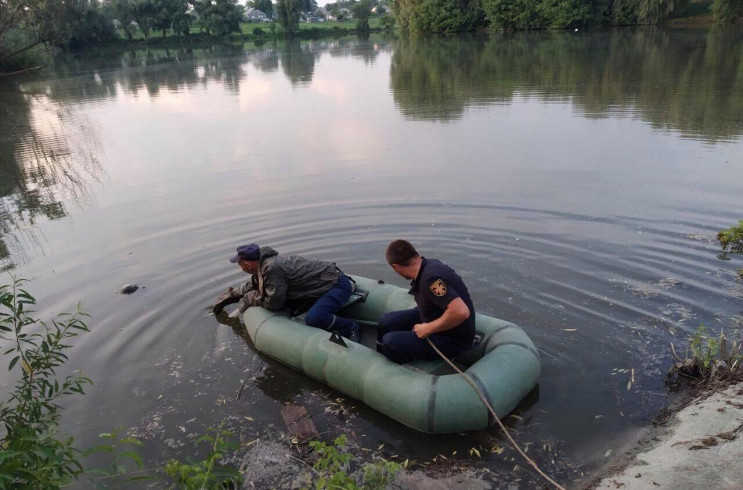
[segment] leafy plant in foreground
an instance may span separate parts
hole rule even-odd
[[[88,316],[81,312],[60,315],[49,324],[33,318],[31,309],[37,301],[22,287],[27,281],[13,277],[12,284],[0,286],[0,341],[3,346],[2,359],[9,359],[8,370],[19,379],[10,393],[7,401],[0,403],[0,428],[3,432],[0,441],[0,489],[25,487],[36,488],[58,487],[76,478],[83,470],[77,458],[80,453],[73,445],[73,438],[64,436],[59,431],[59,401],[65,395],[84,394],[84,387],[92,381],[76,372],[59,380],[56,371],[68,360],[65,351],[71,348],[69,342],[81,332],[90,330],[82,320]]]
[[[317,453],[319,458],[312,467],[316,472],[314,483],[315,490],[326,489],[335,489],[356,490],[360,488],[348,473],[353,456],[347,450],[347,437],[343,435],[335,439],[332,446],[320,441],[313,441],[309,444]],[[383,460],[378,463],[368,463],[364,465],[363,489],[385,489],[387,482],[404,466],[399,463]]]
[[[109,433],[102,433],[98,437],[109,442],[93,447],[85,453],[106,452],[112,454],[112,461],[110,467],[90,470],[85,470],[89,473],[104,475],[93,482],[97,488],[117,488],[121,485],[136,481],[147,480],[152,480],[156,477],[146,475],[132,476],[126,476],[131,474],[124,463],[125,459],[132,460],[140,471],[143,467],[143,463],[141,458],[135,449],[128,449],[120,451],[122,445],[130,445],[136,447],[140,447],[144,444],[136,438],[132,437],[120,438],[119,434],[121,429],[115,429]]]
[[[198,462],[189,461],[187,464],[174,460],[169,461],[165,467],[165,473],[175,481],[175,488],[188,490],[205,489],[220,489],[238,487],[242,482],[242,475],[234,468],[218,465],[219,461],[224,457],[229,450],[233,449],[237,446],[224,438],[231,435],[231,432],[223,429],[224,421],[216,428],[209,428],[207,434],[196,440],[195,445],[206,441],[212,445],[210,453],[205,460]]]

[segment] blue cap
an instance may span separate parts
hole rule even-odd
[[[237,247],[237,254],[229,259],[231,263],[236,263],[240,261],[257,261],[260,256],[260,248],[257,244],[253,243],[254,244],[245,245]]]

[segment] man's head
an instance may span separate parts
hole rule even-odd
[[[389,244],[386,251],[386,259],[395,272],[407,279],[415,279],[419,270],[421,260],[420,256],[412,244],[405,240],[398,239]]]
[[[257,273],[259,264],[260,252],[260,247],[254,243],[237,247],[237,254],[229,259],[231,263],[237,263],[244,272],[252,274]]]

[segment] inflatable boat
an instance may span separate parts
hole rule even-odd
[[[463,376],[446,367],[444,361],[418,361],[402,365],[394,364],[374,349],[305,325],[285,312],[273,312],[257,306],[246,310],[243,317],[250,338],[259,351],[333,388],[418,431],[440,434],[480,430],[488,427],[494,421],[483,401]],[[499,416],[504,418],[536,386],[541,370],[538,351],[524,331],[514,324],[488,316],[476,314],[477,344],[455,360],[477,385]],[[405,289],[357,276],[351,276],[357,284],[357,293],[338,315],[357,320],[364,330],[371,330],[381,315],[387,312],[415,307],[412,296]]]

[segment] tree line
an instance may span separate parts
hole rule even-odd
[[[403,32],[415,34],[458,32],[485,27],[498,30],[515,30],[561,28],[574,28],[627,25],[646,25],[657,24],[673,16],[682,13],[687,6],[689,0],[393,0],[391,4],[398,25]],[[743,0],[712,0],[711,9],[713,18],[719,22],[731,22],[743,17]]]
[[[169,31],[175,36],[189,36],[193,24],[197,23],[205,34],[221,36],[240,31],[240,23],[243,19],[244,8],[235,0],[23,0],[0,0],[0,75],[17,70],[27,71],[42,66],[44,61],[55,48],[79,47],[113,40],[118,37],[118,28],[130,41],[139,31],[146,40],[155,31],[161,32],[164,37]]]
[[[198,27],[201,33],[210,36],[224,36],[241,32],[240,24],[244,21],[245,7],[236,0],[0,0],[0,75],[21,71],[28,71],[44,65],[43,60],[49,59],[54,48],[78,47],[111,41],[121,37],[131,40],[140,36],[146,40],[155,32],[176,37],[191,36],[192,27]],[[299,22],[303,16],[321,15],[316,0],[278,0],[276,4],[269,0],[249,0],[247,5],[263,12],[270,18],[276,14],[280,25],[280,32],[290,37],[299,32]],[[329,6],[336,12],[349,12],[357,22],[356,29],[363,32],[369,30],[368,20],[372,9],[381,0],[339,0]]]

